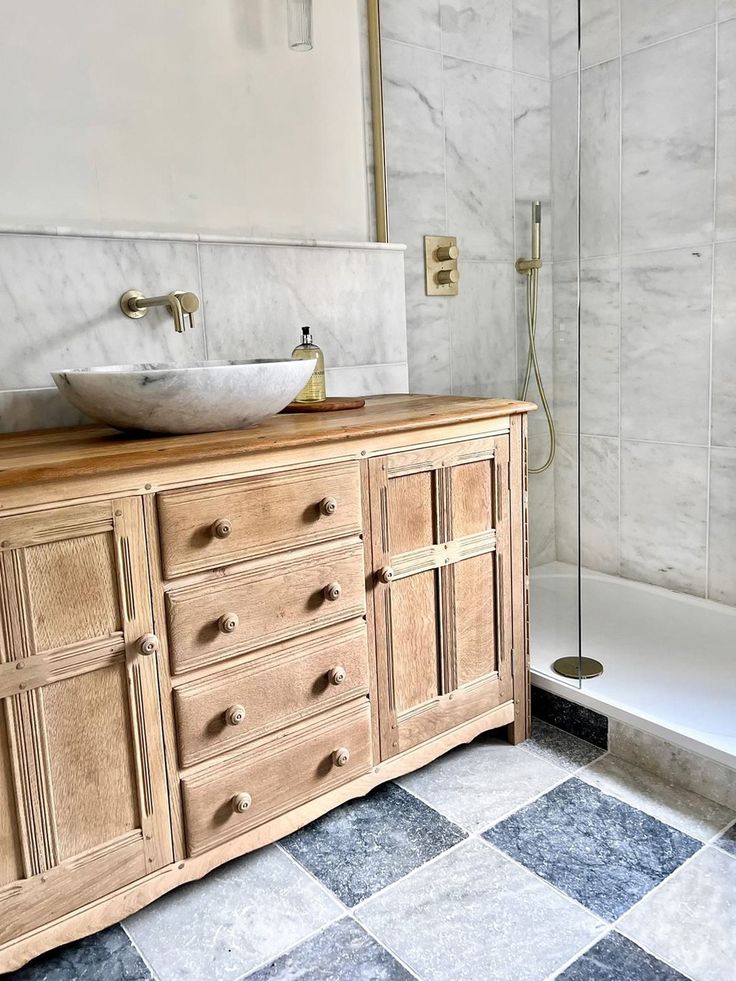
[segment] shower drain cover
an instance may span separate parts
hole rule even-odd
[[[604,669],[602,663],[592,658],[586,657],[567,656],[557,659],[552,666],[553,670],[558,674],[565,677],[580,680],[588,679],[596,677],[602,674]]]

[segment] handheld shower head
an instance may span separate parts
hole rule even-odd
[[[532,203],[532,221],[531,244],[531,254],[532,260],[541,260],[541,219],[542,207],[541,202],[536,201]]]

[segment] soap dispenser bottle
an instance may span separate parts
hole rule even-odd
[[[302,360],[315,360],[316,364],[312,375],[304,387],[296,397],[294,401],[300,403],[314,403],[324,401],[326,397],[324,356],[320,348],[312,342],[311,330],[310,326],[303,326],[302,331],[302,342],[292,352],[292,358]]]

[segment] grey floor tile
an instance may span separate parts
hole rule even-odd
[[[534,798],[565,778],[566,772],[559,767],[523,749],[493,737],[483,736],[468,745],[457,748],[425,767],[400,779],[400,784],[462,827],[472,831],[480,831]]]
[[[390,783],[377,789],[366,797],[347,803],[285,839],[282,843],[287,850],[336,894],[347,906],[353,906],[459,842],[466,834],[435,811],[395,784]]]
[[[205,979],[209,981],[229,981],[242,976],[270,958],[274,958],[340,916],[343,910],[311,877],[278,848],[270,846],[215,870],[201,881],[181,887],[125,921],[125,927],[161,981]]]
[[[149,981],[152,975],[120,926],[115,926],[92,936],[50,952],[36,959],[20,970],[3,975],[3,981]]]
[[[248,981],[326,981],[408,981],[412,976],[385,948],[371,937],[353,919],[345,918],[305,942],[269,965],[248,976]]]
[[[548,761],[568,771],[572,772],[592,762],[605,754],[605,750],[576,736],[540,719],[533,719],[531,737],[522,744],[523,748]]]
[[[608,720],[606,716],[547,691],[536,686],[531,686],[532,715],[554,725],[606,750],[608,746]]]
[[[716,848],[708,847],[623,918],[616,927],[624,934],[696,981],[732,981],[736,974],[736,858]]]
[[[601,921],[501,854],[473,838],[360,906],[355,915],[423,981],[540,981],[569,960],[575,952],[593,940],[604,927]]]
[[[618,797],[645,812],[701,841],[708,841],[736,818],[736,813],[715,802],[662,779],[658,776],[610,755],[588,767],[578,775],[583,780],[597,787],[605,793]]]
[[[728,829],[715,843],[718,847],[724,850],[730,854],[736,857],[736,825]]]
[[[609,920],[615,920],[699,849],[700,843],[637,809],[602,792],[577,778],[573,777],[485,833],[485,838],[542,877],[578,900],[589,909]]]
[[[622,935],[613,932],[600,941],[563,972],[557,975],[557,981],[678,981],[683,978],[681,974],[646,952]]]

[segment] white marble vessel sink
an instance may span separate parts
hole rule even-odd
[[[226,361],[197,362],[179,365],[155,363],[105,366],[65,370],[52,373],[55,384],[72,404],[90,417],[119,429],[175,434],[200,433],[247,428],[278,412],[290,402],[307,382],[316,364],[313,360],[278,360]]]

